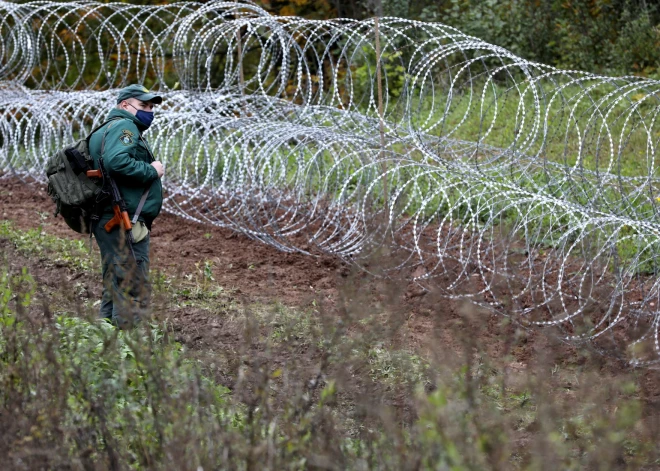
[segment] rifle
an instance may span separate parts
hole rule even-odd
[[[105,224],[104,228],[106,232],[110,232],[117,226],[124,230],[126,235],[126,243],[129,248],[134,260],[137,261],[133,248],[134,240],[132,232],[132,223],[128,213],[126,204],[115,181],[109,175],[105,168],[102,155],[99,159],[99,170],[91,170],[87,171],[86,176],[93,178],[103,178],[103,188],[106,194],[109,193],[112,201],[112,206],[114,214],[113,218]]]

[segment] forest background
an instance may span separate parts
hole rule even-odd
[[[386,16],[444,23],[487,42],[507,49],[522,58],[565,69],[582,71],[611,76],[634,75],[660,80],[660,6],[645,0],[322,0],[254,0],[271,14],[282,16],[296,16],[312,19],[350,18],[359,20],[377,16]],[[95,58],[89,58],[90,62],[81,82],[80,72],[72,70],[73,75],[65,80],[76,88],[101,89],[113,84],[93,83],[94,67]],[[171,1],[125,0],[120,3],[135,5],[167,5]],[[157,78],[149,72],[143,83],[148,86],[154,86]],[[167,73],[173,66],[165,64],[166,76],[176,82],[176,77]],[[63,31],[60,36],[63,43],[73,40]],[[216,58],[214,66],[223,68],[222,58]],[[251,59],[246,57],[246,68],[250,69]],[[18,0],[14,3],[28,3],[24,0]],[[114,2],[102,0],[102,4]],[[26,83],[29,88],[36,84]]]
[[[261,5],[274,14],[299,16],[316,19],[343,17],[362,19],[374,16],[392,16],[417,20],[442,22],[493,44],[503,47],[524,58],[566,69],[575,69],[607,75],[637,75],[660,79],[660,7],[644,0],[385,0],[260,0]]]
[[[574,69],[609,75],[636,75],[660,79],[660,6],[644,0],[381,0],[258,0],[257,3],[273,14],[284,16],[298,16],[310,19],[350,18],[363,19],[375,16],[392,16],[416,20],[442,22],[493,44],[503,47],[524,58],[566,69]],[[169,3],[164,1],[133,0],[122,3],[139,4]]]

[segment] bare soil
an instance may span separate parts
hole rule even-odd
[[[420,290],[416,285],[376,279],[336,257],[320,254],[316,256],[284,253],[227,229],[190,222],[168,214],[163,214],[154,222],[152,234],[152,269],[180,276],[197,272],[206,261],[212,262],[214,278],[241,301],[270,303],[277,301],[287,306],[306,309],[313,303],[322,306],[322,315],[342,319],[347,311],[386,310],[394,347],[417,350],[422,355],[433,355],[440,343],[456,355],[464,355],[465,341],[491,356],[511,358],[509,370],[522,372],[534,362],[550,362],[579,368],[587,364],[605,379],[630,374],[630,367],[608,356],[599,355],[587,346],[578,347],[557,341],[548,331],[520,329],[500,316]],[[61,218],[52,217],[54,207],[43,187],[7,178],[0,180],[0,216],[22,229],[42,227],[45,232],[60,237],[86,239],[70,230]],[[239,350],[244,332],[223,318],[195,308],[174,308],[167,314],[182,342],[199,352],[200,357],[218,348]],[[638,370],[639,383],[649,414],[659,415],[660,409],[660,374],[653,370]],[[55,285],[74,276],[59,269],[46,270],[28,259],[22,261],[47,285]],[[256,346],[254,360],[275,363],[290,360]],[[97,298],[100,294],[99,284],[89,283],[88,296]],[[309,358],[310,375],[319,358]],[[357,326],[353,329],[368,329],[368,326]]]

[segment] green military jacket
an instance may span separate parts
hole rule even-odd
[[[146,188],[150,188],[149,193],[139,218],[150,228],[152,222],[160,212],[163,200],[162,193],[162,186],[156,170],[151,165],[151,150],[139,136],[147,129],[135,116],[128,112],[118,109],[114,109],[108,114],[108,119],[119,118],[105,125],[92,134],[89,140],[89,151],[94,160],[95,169],[99,168],[98,160],[101,153],[101,143],[104,133],[108,129],[105,139],[105,144],[103,160],[105,169],[115,181],[126,203],[129,215],[132,219],[143,193]],[[102,209],[101,218],[101,224],[112,218],[113,214],[111,202]]]

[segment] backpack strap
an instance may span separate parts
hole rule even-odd
[[[103,122],[98,126],[93,129],[87,136],[86,139],[87,145],[89,145],[89,141],[93,134],[107,124],[113,121],[115,121],[120,119],[124,119],[126,118],[118,117],[113,117]]]
[[[141,133],[139,136],[140,139],[143,143],[153,163],[156,159],[152,153],[150,147],[147,142],[142,135]]]
[[[125,119],[120,117],[115,117],[104,122],[99,126],[92,130],[89,134],[86,139],[88,146],[89,144],[89,140],[93,133],[97,131],[107,124],[111,123],[106,129],[103,134],[101,142],[100,158],[103,158],[105,147],[105,139],[108,132],[111,126],[113,121],[120,119]],[[93,232],[94,225],[99,219],[100,202],[101,201],[97,200],[93,213],[90,224],[91,224],[90,233],[90,253],[91,251],[91,239]]]
[[[76,176],[91,169],[87,160],[75,147],[64,149],[64,152],[71,166],[72,170]],[[88,149],[89,147],[89,141],[93,133],[95,132],[107,124],[117,119],[122,119],[118,117],[116,117],[105,121],[103,123],[92,130],[85,139]],[[102,150],[101,155],[104,154]],[[103,147],[103,141],[102,143],[102,149]]]
[[[102,137],[100,153],[100,157],[103,158],[104,154],[105,144],[105,139],[107,134],[111,127],[114,123],[111,123],[105,130]],[[113,118],[112,120],[108,120],[104,125],[118,119],[125,119],[123,118]],[[103,126],[100,126],[98,129]],[[91,137],[91,132],[90,135]]]

